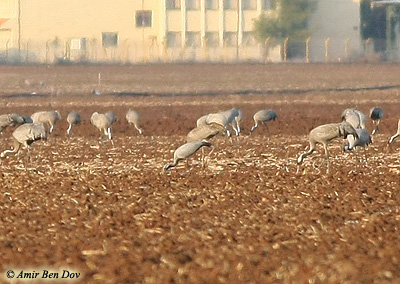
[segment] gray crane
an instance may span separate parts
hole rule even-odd
[[[115,120],[112,115],[100,114],[98,112],[94,112],[91,117],[91,123],[101,132],[99,133],[104,133],[104,135],[108,136],[109,140],[111,140],[112,144],[114,145],[113,141],[112,140],[111,128]]]
[[[218,124],[224,127],[225,128],[225,132],[230,138],[230,131],[228,130],[228,126],[231,125],[235,132],[238,134],[236,119],[236,113],[238,113],[237,109],[233,108],[233,109],[226,111],[225,111],[218,113],[213,113],[204,115],[199,118],[196,122],[197,127],[209,124]],[[234,114],[231,113],[233,112]]]
[[[203,141],[207,141],[211,139],[220,133],[224,133],[225,129],[225,128],[220,125],[214,123],[209,125],[207,124],[198,126],[190,131],[187,136],[186,141],[189,142]],[[203,168],[205,165],[205,161],[204,148],[202,148],[202,153],[201,158]],[[208,154],[210,155],[213,150]]]
[[[270,121],[275,121],[278,117],[275,111],[270,109],[264,109],[266,110],[261,110],[255,113],[253,117],[254,121],[255,121],[255,125],[251,128],[250,133],[251,133],[258,127],[259,123],[261,123],[267,127],[267,126],[265,123],[265,122]]]
[[[358,110],[350,108],[351,109],[345,109],[342,114],[341,117],[342,121],[345,121],[351,124],[355,129],[359,128],[366,129],[367,121],[367,116],[362,112]]]
[[[359,129],[355,129],[357,133],[358,137],[358,138],[352,135],[347,136],[348,143],[349,144],[344,146],[344,151],[347,151],[352,150],[356,147],[364,147],[369,145],[373,142],[372,141],[371,137],[367,129],[363,129],[357,128]]]
[[[299,166],[301,165],[305,157],[306,157],[313,153],[316,149],[316,144],[320,142],[323,146],[325,151],[325,155],[327,160],[327,173],[331,172],[330,171],[330,167],[328,147],[328,143],[332,140],[336,138],[341,137],[347,138],[348,135],[353,135],[358,140],[358,135],[355,129],[350,123],[346,122],[339,123],[334,123],[322,125],[315,128],[310,131],[309,136],[310,149],[307,152],[303,153],[298,157],[297,162]]]
[[[238,123],[239,121],[240,123],[241,118],[237,118],[240,116],[238,115],[242,115],[242,112],[236,108],[232,108],[232,109],[225,111],[220,112],[219,114],[221,114],[226,117],[227,121],[227,125],[225,126],[231,125],[232,128],[235,132],[236,136],[238,136],[240,131],[240,127]]]
[[[193,129],[188,133],[187,138],[187,142],[193,142],[203,140],[208,140],[212,138],[225,130],[223,126],[214,123],[210,124],[201,125]]]
[[[126,114],[126,119],[129,124],[133,124],[135,128],[136,128],[140,135],[143,131],[142,130],[139,126],[139,123],[140,117],[139,113],[133,110],[128,110]]]
[[[205,141],[196,141],[194,142],[190,142],[182,145],[175,150],[174,155],[173,163],[171,164],[166,164],[164,167],[164,171],[166,171],[173,167],[177,165],[179,161],[184,160],[188,158],[198,151],[201,148],[205,146],[210,148],[211,144],[212,143]]]
[[[41,139],[45,140],[47,137],[45,128],[42,123],[26,123],[16,128],[12,134],[13,142],[13,150],[6,150],[1,153],[0,157],[3,158],[9,153],[14,153],[14,154],[18,153],[22,145],[27,149],[28,153],[28,158],[30,154],[29,148],[32,143],[36,141]]]
[[[25,121],[24,117],[20,116],[21,115],[14,113],[10,113],[12,114],[6,114],[0,115],[0,132],[1,132],[8,127],[12,127],[18,125],[24,124],[25,122]]]
[[[209,125],[212,124],[218,125],[222,127],[223,127],[224,131],[227,135],[229,138],[231,135],[227,127],[229,123],[229,122],[228,118],[224,115],[220,113],[213,113],[208,115],[205,122]]]
[[[380,122],[384,115],[382,108],[378,107],[374,107],[370,109],[370,117],[374,125],[374,130],[373,128],[372,135],[374,135],[378,130],[378,129]]]
[[[78,125],[82,122],[80,114],[77,112],[70,112],[67,117],[67,121],[69,125],[68,129],[67,130],[67,135],[69,136],[73,125]]]
[[[396,134],[392,136],[388,142],[388,144],[394,143],[393,142],[396,138],[400,136],[400,119],[398,122],[398,128]]]
[[[31,116],[33,123],[42,123],[49,126],[49,133],[52,133],[54,126],[57,122],[61,120],[61,116],[59,112],[56,110],[53,110],[49,111],[43,111],[37,112],[31,115]]]

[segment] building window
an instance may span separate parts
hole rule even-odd
[[[73,50],[86,50],[86,38],[73,38],[75,39],[70,39],[70,49]]]
[[[225,0],[224,5],[224,9],[227,10],[237,10],[238,6],[237,5],[237,0]]]
[[[136,11],[136,27],[151,27],[152,25],[152,11],[139,10],[141,11]]]
[[[219,9],[219,1],[217,0],[205,0],[205,8],[210,10],[214,10]]]
[[[252,32],[243,32],[243,34],[242,41],[243,45],[248,46],[252,46],[256,45],[256,41],[254,37]]]
[[[262,9],[269,10],[273,9],[272,10],[276,9],[276,0],[262,0]]]
[[[200,0],[185,0],[186,2],[186,9],[189,10],[199,10],[200,8]]]
[[[242,0],[242,9],[245,10],[256,10],[257,8],[257,0]]]
[[[181,7],[181,0],[167,0],[167,6],[166,4],[167,9],[180,9]]]
[[[167,35],[167,46],[170,48],[177,47],[181,47],[181,32],[168,32]]]
[[[189,47],[197,47],[201,46],[201,36],[200,32],[187,32],[186,35],[186,46]]]
[[[219,33],[217,32],[207,32],[205,36],[207,45],[209,47],[214,47],[218,46],[219,42]]]
[[[112,32],[103,32],[102,35],[102,44],[103,48],[117,47],[118,45],[118,33]]]
[[[236,46],[237,42],[237,33],[235,32],[225,32],[224,35],[224,46],[230,47],[235,46]]]

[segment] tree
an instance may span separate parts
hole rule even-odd
[[[266,53],[270,47],[274,47],[278,45],[282,46],[281,50],[283,51],[283,43],[287,37],[293,40],[306,40],[311,34],[308,24],[310,17],[315,10],[317,4],[316,0],[271,0],[273,3],[272,7],[276,7],[274,12],[270,15],[261,14],[254,22],[253,32],[256,38],[260,43],[264,44],[267,39],[269,39]]]

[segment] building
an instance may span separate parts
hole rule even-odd
[[[116,2],[105,0],[0,0],[0,61],[44,62],[48,63],[65,60],[78,61],[109,62],[203,61],[264,60],[260,45],[254,39],[252,35],[253,22],[261,13],[274,14],[270,0],[120,0]],[[316,29],[318,39],[310,43],[317,44],[321,38],[329,38],[328,33],[333,32],[335,26],[322,25],[322,29]],[[333,7],[330,0],[319,0],[324,8],[317,11],[332,15]],[[270,61],[280,61],[280,51],[276,49],[270,53]],[[354,7],[354,0],[340,0],[342,11],[348,6]],[[323,23],[324,14],[317,14],[313,22],[315,26]],[[349,24],[335,30],[352,28],[351,33],[355,33],[353,27],[357,17]],[[323,60],[317,50],[322,46],[315,46],[316,54],[313,59],[319,61]],[[339,20],[347,20],[352,17],[347,13]],[[339,35],[344,38],[337,41],[345,41],[346,35]],[[353,8],[349,13],[356,13]]]

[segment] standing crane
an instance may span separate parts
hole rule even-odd
[[[45,140],[47,137],[46,131],[44,125],[41,123],[26,123],[16,128],[12,134],[13,144],[13,150],[6,150],[1,153],[0,157],[3,158],[9,153],[13,153],[15,154],[19,152],[22,145],[27,149],[28,153],[28,157],[30,160],[30,145],[34,142],[38,140]]]

